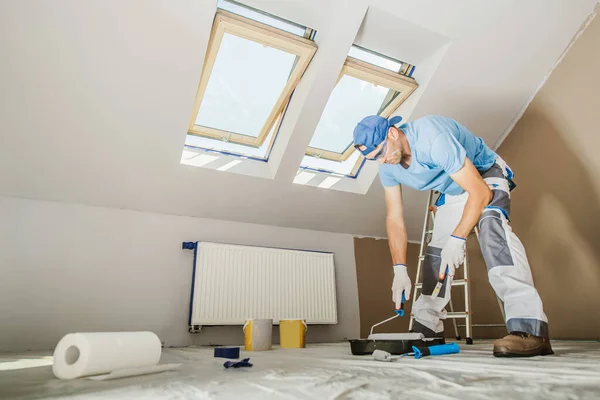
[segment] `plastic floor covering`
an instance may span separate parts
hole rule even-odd
[[[554,341],[553,346],[557,355],[524,359],[498,359],[491,355],[491,341],[480,341],[471,346],[461,345],[461,353],[417,360],[411,357],[404,357],[393,362],[376,362],[369,356],[352,356],[348,343],[324,345],[310,345],[307,349],[289,350],[279,349],[263,352],[242,352],[241,358],[250,357],[252,368],[228,369],[223,368],[224,359],[213,359],[213,348],[194,348],[164,349],[160,363],[183,363],[181,370],[109,381],[94,381],[83,379],[67,381],[58,380],[52,375],[50,353],[0,354],[0,399],[308,399],[509,399],[600,399],[600,342],[582,342]]]

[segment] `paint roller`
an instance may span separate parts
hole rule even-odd
[[[457,343],[452,343],[448,344],[430,346],[426,346],[420,347],[414,346],[412,347],[414,354],[415,359],[418,359],[422,357],[431,356],[443,355],[450,354],[455,354],[460,352],[460,349]]]
[[[414,340],[422,340],[425,338],[423,334],[415,332],[405,333],[373,333],[374,328],[378,326],[388,322],[398,317],[404,316],[405,295],[403,290],[400,309],[395,309],[395,315],[372,326],[367,340],[407,340],[405,341]]]

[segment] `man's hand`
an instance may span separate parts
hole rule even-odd
[[[459,268],[464,261],[465,257],[466,239],[451,235],[441,252],[441,262],[439,272],[439,278],[440,280],[444,279],[446,271],[446,266],[448,269],[448,275],[452,278],[455,274],[455,269]]]
[[[402,301],[402,292],[404,292],[405,299],[408,300],[410,299],[411,281],[407,273],[407,268],[404,264],[394,265],[394,278],[392,286],[393,301],[394,301],[396,309],[400,309]]]

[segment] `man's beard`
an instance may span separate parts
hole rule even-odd
[[[398,149],[399,150],[395,150],[388,156],[386,155],[385,163],[388,164],[396,165],[400,164],[400,163],[402,159],[402,151]]]

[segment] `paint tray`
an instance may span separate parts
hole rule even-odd
[[[441,344],[445,344],[445,338],[440,338],[404,339],[372,339],[355,339],[349,340],[352,354],[355,355],[370,355],[376,350],[382,350],[390,353],[394,355],[400,355],[412,352],[412,346],[423,347]],[[383,335],[399,335],[397,334],[380,334]]]
[[[394,355],[400,355],[412,352],[412,346],[421,347],[441,344],[445,344],[444,338],[425,338],[423,334],[415,332],[405,333],[373,333],[374,328],[398,317],[404,315],[403,309],[397,311],[394,316],[378,323],[372,326],[370,333],[367,339],[358,339],[350,340],[351,349],[352,355],[370,355],[376,350],[382,350],[390,353]]]

